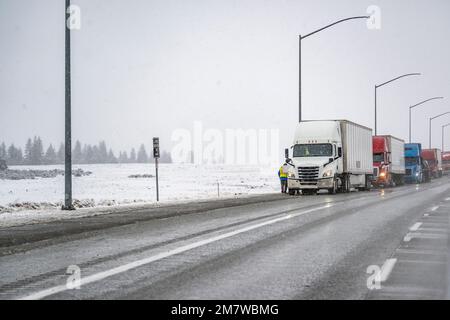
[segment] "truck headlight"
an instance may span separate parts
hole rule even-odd
[[[419,176],[419,172],[415,172],[417,173],[414,175]]]
[[[288,176],[290,178],[295,178],[295,174],[293,173],[289,173]]]
[[[333,171],[330,169],[328,170],[323,173],[323,177],[331,177],[333,175]]]
[[[380,177],[385,177],[386,175],[386,173],[385,172],[381,172],[380,175]]]

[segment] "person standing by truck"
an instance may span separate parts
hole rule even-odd
[[[286,159],[286,161],[280,168],[278,172],[279,180],[280,178],[281,188],[281,193],[287,193],[288,177],[289,167],[291,166],[290,161],[291,163],[291,159]]]

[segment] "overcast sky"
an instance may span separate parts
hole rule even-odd
[[[73,139],[92,144],[104,139],[116,150],[130,148],[144,142],[149,146],[153,136],[161,136],[161,146],[167,150],[173,130],[179,128],[191,129],[195,120],[202,121],[205,128],[280,128],[280,147],[290,146],[298,116],[298,33],[305,34],[341,18],[356,15],[365,15],[368,5],[378,5],[381,9],[381,30],[368,30],[364,20],[350,21],[303,40],[303,95],[304,119],[347,119],[373,128],[374,85],[405,73],[422,72],[423,76],[406,78],[379,89],[379,132],[408,140],[408,106],[435,95],[446,96],[446,100],[431,102],[413,112],[413,140],[428,144],[428,117],[450,110],[450,18],[450,0],[367,1],[363,0],[336,1],[332,0],[234,0],[72,0],[81,8],[82,18],[81,30],[73,31],[72,47],[73,87]],[[22,145],[29,136],[40,135],[45,142],[60,143],[64,138],[64,0],[0,0],[0,141]],[[434,121],[434,146],[441,147],[441,125],[450,123],[450,115]],[[450,149],[450,126],[446,146]]]

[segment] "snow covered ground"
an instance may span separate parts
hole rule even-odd
[[[244,166],[177,164],[161,164],[159,170],[160,199],[162,203],[167,202],[199,199],[216,198],[218,194],[218,183],[220,197],[231,197],[243,195],[279,192],[279,183],[276,169]],[[129,178],[130,175],[149,174],[155,175],[154,164],[100,164],[96,165],[74,165],[74,169],[80,168],[86,171],[93,171],[91,176],[73,177],[73,198],[86,201],[89,205],[102,206],[136,203],[151,203],[156,201],[156,193],[155,178]],[[57,207],[62,203],[64,195],[64,176],[58,176],[54,178],[40,178],[32,180],[0,180],[0,206],[8,208],[12,205],[27,202],[34,203],[48,203],[40,207]],[[14,166],[10,169],[38,169],[42,170],[63,169],[63,166]]]

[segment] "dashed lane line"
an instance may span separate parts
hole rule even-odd
[[[380,276],[380,280],[381,282],[385,282],[389,277],[397,261],[397,259],[395,258],[391,258],[386,260],[381,269]]]

